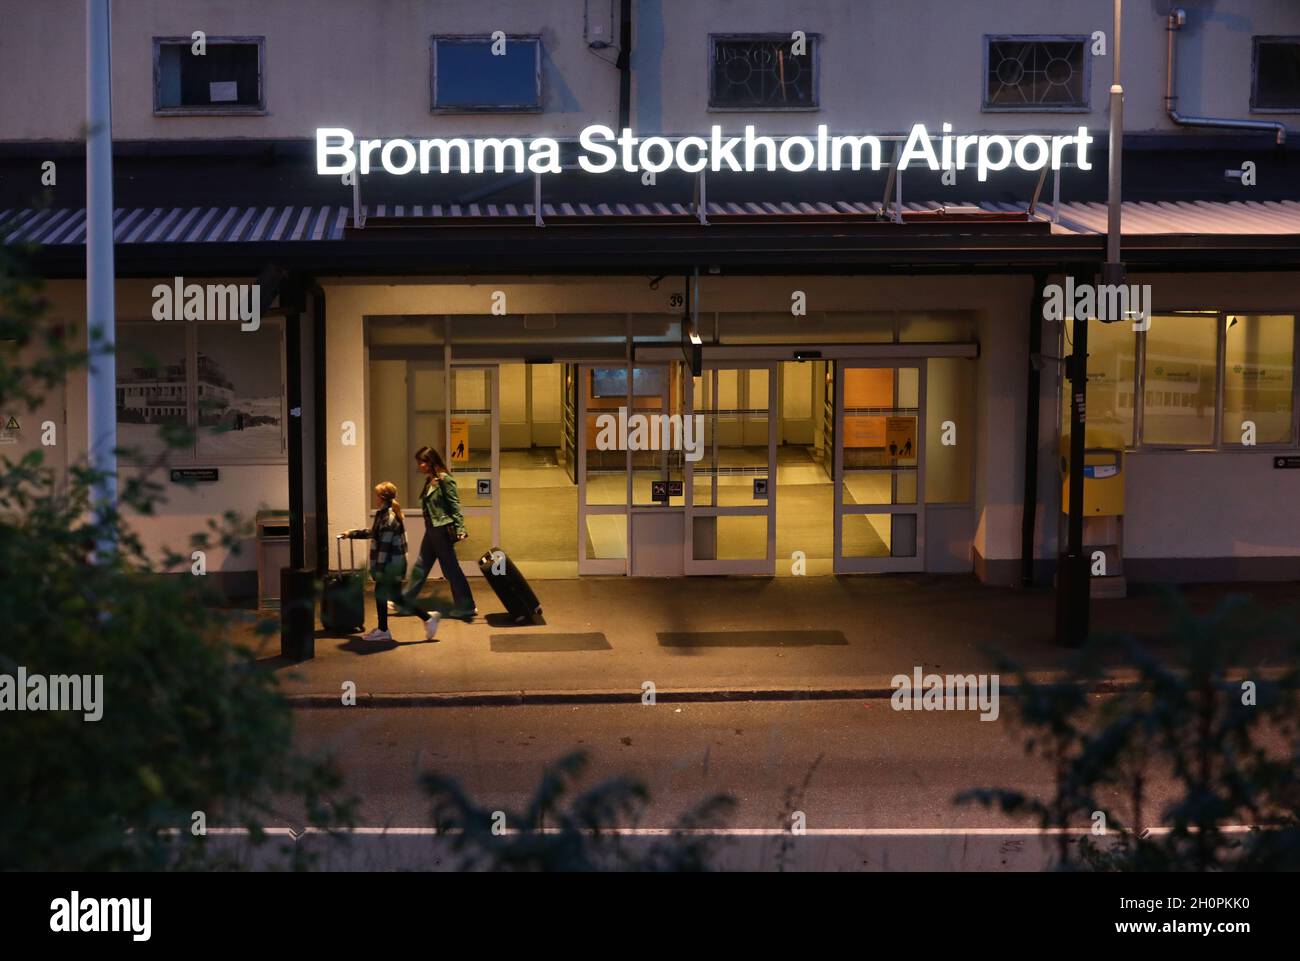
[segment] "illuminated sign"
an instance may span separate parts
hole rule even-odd
[[[628,128],[619,133],[600,124],[584,127],[579,136],[578,167],[589,174],[614,171],[660,173],[674,168],[691,174],[704,170],[730,172],[882,169],[881,138],[871,135],[831,135],[826,125],[819,125],[814,136],[797,135],[776,137],[757,134],[754,126],[746,126],[742,135],[728,137],[719,125],[713,125],[708,136],[638,137]],[[316,130],[317,173],[323,175],[369,174],[376,165],[391,175],[443,173],[561,173],[560,142],[547,136],[525,140],[514,137],[357,139],[348,128],[330,127]],[[978,181],[985,181],[990,173],[1010,168],[1032,172],[1048,167],[1056,171],[1071,157],[1080,170],[1091,170],[1086,150],[1093,140],[1083,125],[1073,134],[1003,134],[953,135],[951,124],[943,123],[941,136],[933,137],[923,123],[914,124],[899,154],[898,169],[922,165],[933,171],[976,169]]]

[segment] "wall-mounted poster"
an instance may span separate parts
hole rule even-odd
[[[187,369],[187,330],[181,325],[156,323],[151,325],[129,324],[120,325],[117,332],[115,353],[116,377],[115,399],[118,446],[128,452],[126,459],[140,461],[151,459],[168,450],[162,431],[168,427],[186,427],[189,415],[189,399]],[[191,453],[188,448],[179,450],[172,448],[172,456],[188,459]]]
[[[237,324],[197,324],[196,389],[196,413],[198,428],[197,459],[206,462],[275,459],[285,456],[284,399],[281,357],[281,326],[265,322],[255,331],[245,331]]]
[[[843,441],[845,448],[883,448],[886,443],[886,417],[879,415],[846,415],[843,420],[844,435]]]
[[[913,416],[890,416],[885,419],[885,445],[891,457],[906,459],[914,458],[916,454],[916,434],[917,418]]]
[[[470,456],[470,441],[468,420],[464,418],[452,418],[450,422],[451,437],[450,442],[450,462],[455,463],[468,463]]]

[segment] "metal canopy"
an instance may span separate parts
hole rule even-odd
[[[374,205],[363,207],[365,228],[353,228],[351,208],[340,206],[155,207],[119,208],[114,212],[114,242],[119,245],[302,242],[334,242],[397,229],[418,228],[439,230],[478,225],[533,225],[535,214],[533,204]],[[701,231],[726,223],[880,224],[902,238],[908,225],[963,226],[968,234],[995,224],[1020,224],[1027,232],[1048,229],[1057,236],[1097,236],[1105,232],[1106,205],[1101,203],[1040,204],[1032,215],[1027,204],[1000,202],[963,203],[913,202],[902,204],[902,224],[880,219],[880,202],[846,201],[829,202],[709,202],[705,206],[709,223],[700,223],[697,212],[687,203],[544,203],[541,210],[547,224],[696,224]],[[1123,206],[1124,236],[1142,237],[1189,235],[1205,237],[1253,235],[1300,237],[1300,201],[1223,202],[1213,201],[1124,202]],[[7,244],[84,245],[85,209],[21,209],[0,210],[0,235]]]
[[[966,205],[915,202],[902,205],[900,222],[878,219],[879,203],[844,200],[836,203],[709,203],[707,223],[685,204],[544,204],[545,226],[537,227],[528,204],[380,205],[365,208],[366,228],[354,229],[351,208],[341,206],[139,207],[115,210],[114,233],[119,276],[172,275],[180,265],[191,275],[256,274],[268,260],[321,276],[408,276],[518,272],[609,274],[710,266],[729,272],[1019,272],[1101,262],[1107,208],[1099,203],[1040,204],[1031,216],[1027,204],[989,201]],[[1300,201],[1125,202],[1123,216],[1128,263],[1134,270],[1300,270]],[[0,211],[0,236],[7,245],[34,247],[34,267],[48,277],[84,276],[85,210],[21,208]]]

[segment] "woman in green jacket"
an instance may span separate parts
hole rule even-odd
[[[431,447],[423,446],[415,454],[417,465],[426,478],[419,498],[424,518],[425,529],[418,557],[411,574],[410,582],[402,595],[400,605],[393,605],[395,613],[415,613],[418,609],[417,598],[435,562],[440,563],[453,595],[454,606],[449,615],[469,619],[478,613],[469,584],[455,553],[455,543],[468,537],[458,498],[456,484],[439,453]]]

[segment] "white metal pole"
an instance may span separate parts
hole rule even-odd
[[[87,324],[91,354],[88,371],[88,437],[90,466],[100,475],[92,491],[93,507],[99,515],[114,508],[117,498],[115,371],[115,294],[113,233],[110,0],[87,0],[86,265]],[[100,556],[117,549],[114,540],[99,544]]]
[[[1122,0],[1113,0],[1113,19],[1112,54],[1113,78],[1109,94],[1110,117],[1109,136],[1107,263],[1109,269],[1117,273],[1121,255],[1121,205],[1123,114],[1124,95],[1121,80]],[[1106,283],[1123,283],[1122,277],[1106,277]]]

